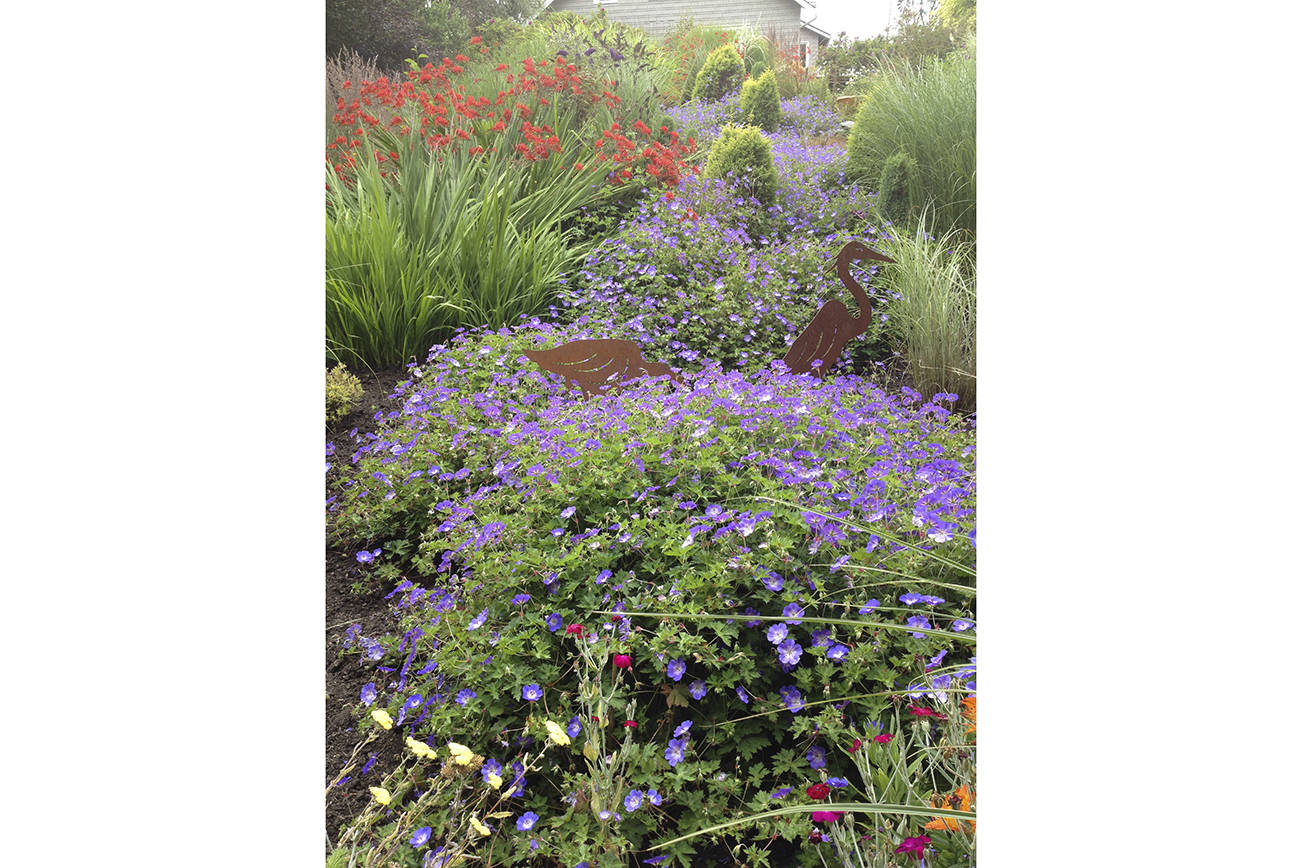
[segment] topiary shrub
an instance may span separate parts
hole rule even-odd
[[[771,132],[776,130],[782,118],[779,95],[775,74],[770,69],[757,79],[747,81],[743,84],[741,94],[741,109],[743,122]]]
[[[728,126],[723,129],[711,147],[705,171],[706,178],[725,178],[731,173],[734,177],[734,182],[747,194],[755,198],[765,205],[773,205],[778,185],[778,176],[774,165],[770,143],[758,128],[746,126]]]
[[[361,381],[346,369],[344,365],[340,364],[326,372],[326,424],[334,424],[352,413],[360,404],[364,394]]]
[[[730,43],[718,47],[709,55],[697,76],[693,95],[697,100],[708,101],[717,101],[740,86],[744,75],[744,66],[741,56]]]
[[[898,151],[885,162],[878,187],[878,196],[877,205],[882,215],[894,223],[904,223],[912,216],[917,204],[917,163],[906,151]]]

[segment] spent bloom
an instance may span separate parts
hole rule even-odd
[[[551,740],[558,745],[565,746],[570,744],[570,738],[564,730],[557,724],[549,720],[544,722],[546,729]]]

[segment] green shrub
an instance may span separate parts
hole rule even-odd
[[[732,125],[723,128],[711,147],[704,175],[708,178],[725,178],[731,173],[734,177],[733,182],[746,194],[752,196],[765,205],[771,205],[775,198],[778,185],[778,175],[774,165],[770,142],[757,127],[737,127]]]
[[[956,53],[943,60],[933,60],[916,69],[902,64],[883,69],[876,77],[870,95],[857,112],[849,140],[846,177],[873,185],[881,178],[887,159],[903,150],[917,162],[917,207],[929,206],[934,223],[931,231],[940,235],[954,227],[976,236],[976,63],[972,54]]]
[[[741,93],[741,109],[743,122],[771,132],[776,130],[782,118],[778,89],[775,74],[771,70],[764,73],[757,79],[744,81]]]
[[[678,105],[690,99],[699,73],[710,53],[720,46],[730,43],[728,30],[717,27],[696,26],[690,18],[684,18],[665,36],[661,50],[658,54],[659,62],[668,73],[668,80],[660,95],[665,105]]]
[[[894,223],[906,223],[913,213],[917,182],[917,162],[904,151],[899,151],[888,159],[884,165],[878,188],[877,206],[883,216]]]
[[[341,364],[327,371],[325,396],[326,402],[326,420],[328,425],[335,423],[352,413],[360,404],[364,393],[361,381]]]
[[[744,76],[744,67],[742,59],[732,44],[725,44],[720,46],[710,53],[697,76],[693,95],[695,99],[703,101],[717,101],[740,86]]]

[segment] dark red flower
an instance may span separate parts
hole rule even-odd
[[[630,655],[620,654],[616,654],[614,657],[614,664],[616,668],[626,669],[630,668],[632,663]]]
[[[806,792],[809,797],[816,800],[821,800],[826,798],[830,792],[830,788],[828,784],[820,782],[807,787]]]
[[[582,625],[578,624],[571,624],[566,627],[566,634],[577,634],[582,635],[583,631]]]
[[[862,743],[860,739],[856,738],[855,737],[849,750],[852,753],[857,752],[861,747]]]
[[[888,744],[894,737],[894,735],[889,733],[884,733],[874,737],[873,741],[880,744]]]
[[[929,717],[933,715],[933,711],[931,709],[914,705],[910,705],[908,711],[911,715],[923,717]]]
[[[630,720],[626,720],[623,725],[627,728],[636,728],[638,725],[636,721]]]

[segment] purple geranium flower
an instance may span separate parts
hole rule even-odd
[[[582,730],[582,725],[581,718],[576,715],[569,722],[566,728],[567,734],[572,738],[578,737]]]
[[[859,614],[867,614],[881,605],[880,601],[875,599],[871,599],[859,610]]]
[[[848,646],[838,643],[829,647],[826,653],[826,657],[831,660],[840,660],[845,658],[849,652]]]
[[[381,554],[382,550],[378,548],[376,550],[370,551],[363,550],[356,553],[356,560],[360,563],[370,563]]]
[[[459,691],[455,698],[456,703],[461,707],[465,707],[470,700],[476,698],[477,694],[473,689],[466,688]]]
[[[675,728],[673,735],[676,737],[680,737],[687,733],[691,728],[693,724],[693,720],[686,720]]]
[[[516,595],[512,600],[512,603],[518,605],[522,605],[530,600],[531,596],[526,593]]]
[[[528,701],[536,701],[542,698],[543,693],[539,685],[535,684],[531,684],[525,686],[522,690],[522,698]]]
[[[377,692],[373,682],[368,682],[361,690],[361,700],[364,705],[369,706],[377,699]]]
[[[646,790],[646,799],[654,806],[659,806],[662,802],[662,797],[655,789]]]
[[[966,619],[956,618],[952,624],[952,629],[959,632],[967,630],[975,626],[974,622]]]
[[[804,701],[802,695],[796,687],[788,685],[780,688],[779,695],[788,709],[794,713],[800,711],[804,706]]]
[[[670,661],[667,666],[667,676],[672,680],[676,682],[680,680],[685,673],[685,662],[681,659],[676,658]]]
[[[423,826],[416,830],[413,834],[410,840],[411,846],[418,848],[426,844],[430,839],[432,832],[432,828],[428,826]]]
[[[914,605],[923,600],[923,597],[919,594],[915,592],[909,592],[899,597],[899,600],[906,605]]]
[[[821,769],[826,767],[825,754],[825,749],[820,746],[812,746],[806,754],[806,758],[813,769]]]
[[[692,697],[699,701],[707,694],[707,685],[703,680],[697,679],[690,684],[689,688],[689,692]]]
[[[789,666],[793,666],[797,664],[802,654],[802,647],[791,638],[787,638],[778,647],[778,659],[784,665]]]
[[[671,739],[664,754],[671,767],[675,767],[679,763],[683,761],[686,744],[686,740],[682,739]]]
[[[641,806],[643,799],[643,791],[634,789],[629,791],[624,800],[624,807],[631,813]]]
[[[738,686],[736,689],[737,696],[744,704],[749,704],[750,699],[748,694],[744,687]]]
[[[783,617],[795,619],[784,623],[790,624],[799,623],[799,619],[804,615],[804,610],[799,604],[793,602],[784,607],[783,612]]]
[[[550,632],[558,632],[564,625],[564,619],[560,613],[554,613],[546,617],[545,622]]]
[[[788,636],[788,628],[785,622],[777,622],[768,628],[766,635],[768,640],[775,645],[780,643]]]
[[[763,579],[763,583],[770,591],[779,592],[783,589],[784,578],[770,571],[767,577]]]
[[[532,811],[528,811],[518,818],[516,825],[517,830],[522,831],[526,831],[531,830],[540,817]]]
[[[486,622],[489,610],[486,608],[468,623],[467,630],[475,630],[482,626]]]

